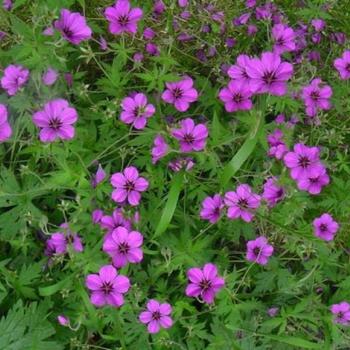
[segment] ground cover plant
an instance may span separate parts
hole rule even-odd
[[[0,350],[75,349],[239,349],[350,349],[350,181],[350,105],[349,94],[350,64],[350,14],[347,1],[304,0],[262,1],[130,0],[2,0],[0,18]]]

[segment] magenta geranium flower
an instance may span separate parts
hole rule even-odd
[[[124,299],[123,295],[129,290],[130,286],[130,282],[127,277],[122,275],[118,275],[117,270],[111,265],[106,265],[101,267],[98,274],[91,274],[87,276],[85,283],[87,287],[91,292],[90,300],[92,304],[98,307],[103,306],[107,304],[116,307],[121,307],[124,303]]]
[[[33,117],[33,121],[35,125],[42,129],[40,131],[39,137],[42,142],[52,142],[58,139],[64,140],[68,140],[73,138],[75,134],[75,130],[72,124],[73,124],[77,121],[78,117],[77,111],[74,108],[70,107],[68,101],[61,99],[56,99],[46,103],[43,110],[34,113]]]
[[[147,311],[140,312],[139,318],[140,322],[147,325],[148,332],[152,334],[159,332],[160,328],[164,328],[166,329],[172,327],[173,321],[170,315],[172,311],[171,305],[167,303],[160,304],[157,300],[150,299],[147,304]]]
[[[223,200],[219,194],[215,194],[213,197],[209,197],[209,196],[204,199],[202,203],[202,207],[200,213],[200,217],[205,220],[207,220],[211,223],[213,224],[217,222],[220,218],[222,210],[224,206]]]
[[[320,19],[313,19],[311,22],[311,23],[315,30],[319,32],[323,30],[324,29],[326,24],[324,20]]]
[[[131,8],[129,0],[117,0],[113,7],[107,7],[104,12],[104,16],[109,22],[109,29],[110,33],[114,34],[119,35],[123,33],[128,33],[135,34],[137,31],[137,24],[141,19],[143,15],[142,9],[138,8]]]
[[[267,202],[269,207],[274,207],[277,203],[283,199],[285,195],[285,191],[283,187],[278,185],[277,180],[278,179],[274,177],[270,177],[272,178],[267,179],[265,183],[264,182],[262,198]]]
[[[27,81],[29,77],[29,70],[22,66],[18,65],[8,65],[4,70],[4,74],[0,81],[1,85],[2,88],[8,92],[6,93],[10,96],[15,96],[18,91]]]
[[[54,26],[56,30],[57,30],[62,34],[63,38],[73,44],[78,45],[83,41],[88,40],[92,37],[92,32],[91,28],[87,25],[86,20],[84,16],[77,12],[72,12],[67,9],[62,9],[60,13],[60,18],[54,22]]]
[[[143,235],[136,231],[127,232],[129,231],[125,227],[119,226],[106,238],[103,244],[103,251],[112,257],[114,267],[120,268],[124,266],[128,263],[138,263],[142,261],[143,257],[143,252],[141,248],[143,241]]]
[[[334,64],[334,66],[338,71],[342,80],[348,80],[350,77],[350,50],[346,50],[342,55],[342,57],[340,58],[335,59]]]
[[[7,140],[11,137],[12,133],[12,129],[9,123],[8,122],[8,114],[6,106],[2,104],[0,104],[0,143],[5,141]]]
[[[206,140],[208,136],[208,131],[207,127],[203,124],[197,124],[196,126],[192,118],[186,118],[180,122],[181,128],[172,130],[172,135],[179,141],[180,145],[180,150],[185,153],[193,151],[199,151],[203,150],[206,144]]]
[[[297,143],[299,144],[294,145],[293,151],[287,153],[284,157],[284,163],[286,167],[290,169],[290,172],[292,179],[297,180],[304,178],[311,177],[317,177],[321,173],[324,168],[320,161],[319,156],[319,147],[309,147],[301,143]]]
[[[174,106],[178,111],[183,112],[188,110],[191,103],[196,101],[198,97],[198,92],[193,86],[193,80],[189,77],[184,77],[183,79],[177,82],[170,82],[165,84],[167,88],[162,94],[162,99],[166,102],[174,105]]]
[[[64,315],[58,315],[57,318],[58,323],[63,326],[68,326],[70,322],[69,318]]]
[[[102,167],[100,163],[99,165],[95,175],[93,175],[91,182],[93,188],[96,188],[98,184],[102,182],[105,178],[106,177],[106,173]]]
[[[254,211],[260,206],[260,196],[255,193],[253,193],[249,185],[243,184],[237,187],[236,191],[231,191],[226,193],[224,199],[225,204],[228,208],[227,213],[227,217],[230,219],[235,219],[242,218],[245,222],[249,222],[253,219],[254,215]]]
[[[138,170],[133,166],[125,168],[123,172],[116,173],[112,175],[111,180],[112,186],[116,188],[112,193],[112,199],[118,203],[123,203],[126,199],[130,205],[135,206],[139,204],[141,197],[141,192],[143,192],[147,189],[149,185],[148,181],[144,178],[139,176]]]
[[[312,80],[311,84],[307,86],[302,89],[302,98],[304,102],[306,108],[306,114],[311,117],[314,117],[317,113],[318,110],[329,110],[331,107],[330,99],[332,95],[332,90],[330,86],[323,84],[322,80],[318,78]]]
[[[322,167],[319,174],[311,176],[305,177],[304,177],[297,179],[297,186],[299,190],[306,191],[310,193],[311,194],[316,195],[320,193],[323,187],[329,184],[330,180],[330,179],[327,173],[326,168]]]
[[[151,150],[152,158],[152,163],[154,164],[156,163],[167,154],[169,147],[164,138],[164,137],[158,134],[154,139],[152,151]]]
[[[189,157],[181,157],[171,161],[168,165],[171,170],[175,172],[179,172],[180,170],[185,169],[186,171],[190,171],[193,167],[195,164],[193,158]]]
[[[270,52],[264,52],[261,57],[261,59],[254,58],[250,59],[246,67],[246,71],[250,79],[249,82],[250,89],[255,93],[269,93],[273,95],[280,96],[287,94],[287,81],[292,77],[293,71],[293,67],[290,63],[282,62],[280,57],[278,54]]]
[[[339,228],[339,224],[334,220],[330,214],[326,213],[317,218],[313,221],[314,233],[315,236],[326,241],[330,241],[334,239],[335,234],[336,234]]]
[[[282,138],[284,136],[282,131],[279,129],[275,129],[272,133],[267,136],[267,140],[270,147],[268,151],[268,155],[271,157],[275,157],[277,159],[282,159],[284,155],[288,150],[288,149]]]
[[[272,31],[272,36],[274,41],[274,45],[273,49],[275,53],[280,54],[284,53],[285,52],[289,52],[294,51],[296,47],[295,40],[295,33],[293,29],[283,24],[277,24],[273,26]]]
[[[187,296],[192,297],[199,297],[205,302],[209,304],[213,303],[215,296],[224,286],[225,282],[223,278],[218,276],[217,267],[211,263],[206,263],[202,269],[197,267],[191,268],[187,271],[187,277],[189,281],[185,292]]]
[[[99,209],[95,209],[92,213],[91,217],[92,221],[94,224],[98,224],[100,223],[102,218],[104,215],[104,214],[103,210]]]
[[[268,244],[268,241],[266,237],[261,236],[253,240],[251,240],[247,242],[247,250],[246,259],[249,261],[254,262],[261,265],[266,265],[269,259],[269,258],[273,253],[274,249],[272,245]]]
[[[48,250],[52,250],[53,253],[58,255],[67,253],[69,245],[76,252],[83,252],[83,245],[81,239],[77,234],[70,231],[68,224],[64,223],[60,225],[63,232],[57,232],[51,235],[47,242],[47,246]],[[49,255],[51,254],[46,254]]]
[[[59,75],[57,71],[52,68],[48,68],[46,72],[43,74],[42,79],[43,84],[49,86],[53,85],[56,81]]]
[[[113,212],[111,216],[105,215],[101,218],[100,223],[101,228],[105,229],[107,232],[107,234],[112,234],[113,231],[119,227],[123,227],[130,231],[132,226],[131,221],[125,218],[123,214],[121,209],[117,208]],[[109,236],[107,235],[106,234],[105,239]]]
[[[228,112],[234,112],[240,110],[248,110],[252,109],[253,105],[251,99],[252,93],[249,87],[249,85],[239,80],[233,80],[228,83],[228,86],[220,90],[219,95],[220,100],[225,103],[225,110]]]
[[[337,304],[335,304],[331,305],[330,310],[333,315],[334,315],[333,322],[337,324],[346,325],[346,326],[350,325],[350,305],[348,302],[344,301]]]
[[[138,93],[132,97],[127,97],[122,100],[122,108],[123,110],[120,116],[121,121],[127,124],[132,124],[135,129],[142,129],[146,127],[147,119],[151,117],[155,112],[155,108],[152,104],[148,104],[147,97],[142,93]]]
[[[249,83],[250,79],[246,69],[250,60],[250,57],[246,55],[242,54],[238,56],[236,60],[236,64],[231,66],[228,70],[228,74],[231,79],[237,80],[243,83],[244,84],[249,86]]]

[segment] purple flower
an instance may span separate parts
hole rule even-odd
[[[101,36],[100,35],[99,42],[99,46],[101,50],[106,51],[108,48],[108,44],[105,38]]]
[[[68,140],[73,138],[75,134],[75,130],[72,125],[77,121],[78,117],[77,111],[74,108],[70,107],[67,101],[63,99],[56,99],[46,103],[43,110],[34,113],[33,117],[33,121],[35,125],[42,129],[40,131],[39,137],[42,142],[52,142],[58,139],[64,140]]]
[[[269,157],[274,157],[279,160],[283,158],[284,154],[288,151],[288,149],[284,142],[282,141],[283,133],[280,129],[275,129],[272,133],[267,136],[267,140],[270,147],[268,153]]]
[[[235,191],[231,191],[226,193],[224,199],[225,205],[228,207],[227,216],[230,219],[235,219],[242,218],[245,222],[249,222],[253,219],[254,215],[254,210],[260,206],[260,196],[252,192],[250,186],[246,184],[242,184],[237,187]]]
[[[199,297],[205,302],[209,304],[213,303],[215,296],[224,286],[225,282],[222,277],[218,277],[217,268],[214,264],[210,263],[206,263],[202,269],[197,267],[191,268],[187,271],[187,277],[189,281],[185,292],[187,296],[192,297]]]
[[[143,252],[141,248],[143,241],[143,236],[139,232],[135,231],[128,232],[128,231],[125,227],[119,226],[104,240],[103,247],[103,251],[113,258],[113,264],[116,268],[120,268],[128,264],[128,262],[133,263],[138,263],[142,261],[143,257]]]
[[[269,259],[269,258],[273,253],[274,249],[272,245],[268,244],[268,241],[266,237],[261,236],[253,240],[251,240],[247,242],[247,250],[246,259],[249,261],[254,262],[261,265],[266,265]]]
[[[50,27],[45,28],[43,32],[41,33],[45,36],[53,36],[54,34],[54,28],[52,26],[48,26]]]
[[[314,235],[319,238],[326,241],[330,241],[334,239],[334,237],[337,232],[339,228],[339,224],[334,220],[330,214],[326,213],[313,220]]]
[[[267,310],[267,314],[271,317],[275,317],[278,313],[279,312],[279,308],[277,307],[272,307]]]
[[[100,223],[102,218],[104,215],[104,214],[103,210],[99,209],[95,209],[92,213],[92,221],[94,224],[98,224]]]
[[[206,144],[206,140],[208,136],[208,131],[207,127],[203,124],[197,124],[196,126],[192,118],[186,118],[180,122],[181,128],[172,130],[172,135],[179,141],[180,145],[180,150],[185,153],[193,151],[199,151],[203,150]]]
[[[173,323],[172,317],[168,316],[172,313],[172,308],[170,304],[166,303],[161,304],[156,300],[150,299],[147,304],[147,311],[140,312],[139,318],[140,322],[144,324],[148,324],[147,328],[149,333],[153,334],[158,333],[161,327],[166,329],[171,327]]]
[[[100,163],[96,172],[96,173],[93,177],[91,183],[93,188],[96,188],[98,184],[102,182],[105,178],[106,177],[106,173],[102,167]]]
[[[277,24],[273,26],[272,31],[272,36],[274,40],[274,45],[273,49],[275,53],[280,54],[284,53],[285,52],[289,52],[294,51],[296,47],[295,42],[295,33],[293,29],[283,24]]]
[[[342,80],[348,80],[350,77],[350,51],[348,50],[346,50],[342,55],[342,57],[340,58],[335,59],[334,64],[334,66],[338,71]]]
[[[278,185],[277,180],[278,179],[274,177],[270,177],[272,178],[267,179],[263,186],[264,192],[263,190],[262,198],[266,200],[268,204],[271,208],[275,206],[277,203],[283,199],[285,195],[285,191],[283,187]]]
[[[163,137],[164,136],[162,136],[158,134],[154,139],[152,151],[151,150],[152,158],[152,164],[155,164],[162,158],[167,154],[168,150],[168,145]]]
[[[320,19],[313,19],[311,22],[311,23],[315,30],[319,32],[323,30],[324,29],[326,24],[324,20]]]
[[[213,224],[217,222],[220,218],[222,210],[224,206],[223,200],[219,194],[215,194],[213,197],[209,197],[209,196],[204,199],[202,203],[202,207],[200,213],[200,217],[205,220],[207,220],[211,223]]]
[[[190,171],[193,167],[194,166],[194,162],[192,158],[190,157],[180,157],[182,158],[178,158],[170,162],[169,163],[168,165],[171,170],[175,172],[179,172],[181,169],[185,169],[186,171]]]
[[[225,103],[225,110],[228,112],[234,112],[240,110],[248,110],[252,109],[253,105],[251,99],[252,93],[248,85],[243,82],[239,80],[233,80],[228,83],[228,86],[220,90],[219,95],[220,100]]]
[[[173,104],[178,111],[183,112],[187,111],[191,103],[197,100],[198,96],[198,92],[193,86],[193,80],[189,77],[184,77],[183,79],[177,82],[170,82],[165,84],[167,88],[162,94],[162,98],[165,102]]]
[[[246,0],[245,2],[245,6],[248,8],[253,8],[256,4],[256,0]]]
[[[121,105],[123,110],[120,116],[121,121],[127,124],[132,124],[135,129],[144,129],[147,123],[147,119],[151,117],[155,112],[155,108],[152,104],[148,104],[147,97],[142,93],[138,93],[132,97],[130,96],[123,99]]]
[[[124,303],[124,299],[123,295],[129,290],[130,286],[130,282],[127,277],[122,275],[118,275],[117,270],[111,265],[106,265],[101,267],[98,274],[92,274],[88,275],[85,282],[87,287],[91,292],[90,300],[92,304],[98,307],[103,306],[107,304],[116,307],[121,307]]]
[[[264,52],[261,57],[261,59],[253,58],[247,63],[246,71],[250,79],[249,84],[252,92],[261,93],[269,93],[273,95],[280,96],[285,95],[287,91],[287,82],[291,77],[293,73],[293,67],[290,63],[282,62],[280,56],[275,53],[269,52]]]
[[[233,21],[233,25],[237,26],[246,25],[249,20],[251,16],[251,14],[249,13],[243,13],[242,15],[237,18],[236,17]]]
[[[256,34],[258,30],[257,26],[250,24],[249,26],[248,24],[247,31],[248,36],[252,36]]]
[[[2,31],[0,31],[0,43],[2,41],[7,34],[6,32]]]
[[[68,224],[64,223],[59,226],[63,229],[63,232],[57,232],[51,235],[47,242],[47,249],[53,249],[54,253],[59,255],[67,253],[68,249],[68,246],[71,246],[74,251],[79,252],[83,252],[83,245],[80,237],[76,233],[72,233],[69,228]]]
[[[43,84],[49,86],[53,85],[56,81],[59,75],[57,71],[51,68],[47,68],[49,69],[43,74],[42,79]]]
[[[236,64],[232,66],[229,68],[228,73],[229,77],[235,80],[237,80],[248,85],[249,85],[250,78],[249,77],[246,69],[250,60],[250,57],[246,55],[242,54],[238,56],[236,60]]]
[[[10,138],[12,134],[12,129],[9,123],[8,122],[8,114],[6,106],[2,104],[0,104],[0,143],[4,142]]]
[[[187,0],[178,0],[178,3],[179,7],[186,7],[188,5],[189,1]]]
[[[161,15],[166,9],[164,2],[161,0],[156,0],[155,4],[154,2],[153,11],[156,16],[157,16]]]
[[[310,193],[311,194],[316,195],[320,193],[323,187],[329,184],[330,180],[330,179],[326,171],[326,168],[322,167],[319,174],[311,176],[305,177],[304,177],[297,179],[297,186],[299,190],[306,191]]]
[[[154,43],[149,42],[149,43],[146,44],[145,48],[146,52],[152,56],[158,56],[160,55],[160,51],[158,46]]]
[[[285,116],[284,114],[280,114],[276,116],[275,120],[274,120],[276,124],[281,124],[285,123]]]
[[[8,11],[11,10],[11,9],[13,5],[12,0],[3,0],[3,9]]]
[[[106,7],[104,14],[105,18],[109,21],[109,29],[110,33],[114,34],[119,35],[123,33],[128,33],[135,34],[137,31],[137,27],[138,21],[142,18],[143,14],[142,9],[138,8],[131,8],[129,0],[117,0],[113,7]]]
[[[100,224],[101,228],[106,229],[108,234],[112,234],[113,231],[119,227],[123,227],[127,229],[129,232],[131,229],[131,224],[130,220],[126,219],[123,214],[121,210],[122,209],[116,208],[113,212],[111,216],[106,215],[101,218],[101,220]],[[106,234],[105,239],[109,236],[107,235]]]
[[[286,167],[290,169],[292,179],[297,180],[302,179],[300,178],[314,177],[318,176],[322,171],[324,167],[321,163],[319,157],[319,147],[309,147],[301,143],[297,143],[299,144],[294,145],[293,151],[287,153],[284,157],[284,163]]]
[[[57,315],[57,320],[60,325],[64,326],[68,326],[70,322],[68,317],[67,317],[63,315],[59,315],[58,317]]]
[[[62,9],[60,13],[60,19],[54,22],[55,28],[62,34],[63,38],[73,44],[78,45],[83,41],[88,40],[92,37],[92,32],[91,28],[87,25],[86,20],[84,16],[77,12],[71,12],[67,9]]]
[[[146,29],[145,27],[143,34],[143,38],[146,40],[151,40],[155,37],[156,33],[155,32],[152,28],[148,27]]]
[[[133,61],[137,63],[139,63],[143,61],[144,57],[144,55],[140,52],[138,52],[134,54],[133,57]]]
[[[65,82],[66,80],[67,85],[69,88],[72,87],[73,83],[73,75],[70,73],[65,73],[64,76]]]
[[[332,95],[332,88],[328,85],[324,85],[321,79],[317,78],[312,80],[311,84],[307,86],[302,89],[302,98],[304,102],[306,109],[306,114],[311,117],[316,116],[318,109],[324,110],[328,110],[331,108],[331,104],[329,100]]]
[[[348,302],[344,301],[337,304],[335,304],[331,305],[330,310],[331,312],[334,316],[333,321],[335,324],[339,324],[348,326],[350,323],[350,305]]]
[[[1,85],[2,88],[8,92],[6,93],[10,96],[15,96],[18,91],[27,81],[29,77],[29,70],[19,65],[8,65],[4,70],[4,74],[0,81]]]
[[[133,206],[137,206],[139,204],[141,197],[141,192],[143,192],[147,189],[149,185],[148,181],[144,178],[139,176],[138,170],[133,166],[125,168],[123,172],[116,173],[112,175],[111,180],[112,186],[116,188],[112,193],[112,198],[115,202],[119,203],[123,203],[127,199],[128,203]]]

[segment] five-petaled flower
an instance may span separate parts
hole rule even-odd
[[[171,305],[167,303],[160,303],[156,300],[152,299],[147,302],[147,311],[140,312],[139,318],[140,322],[147,325],[148,332],[152,334],[159,332],[160,328],[169,328],[173,325],[173,321],[170,315],[172,311]]]

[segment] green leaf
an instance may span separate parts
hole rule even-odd
[[[171,185],[166,204],[159,222],[155,231],[154,237],[157,237],[163,233],[164,233],[170,223],[177,205],[178,200],[180,192],[182,188],[183,182],[183,173],[179,173],[174,176],[172,180]]]
[[[42,296],[50,296],[54,294],[67,287],[71,279],[71,277],[69,277],[55,284],[48,286],[39,288],[39,294]]]

